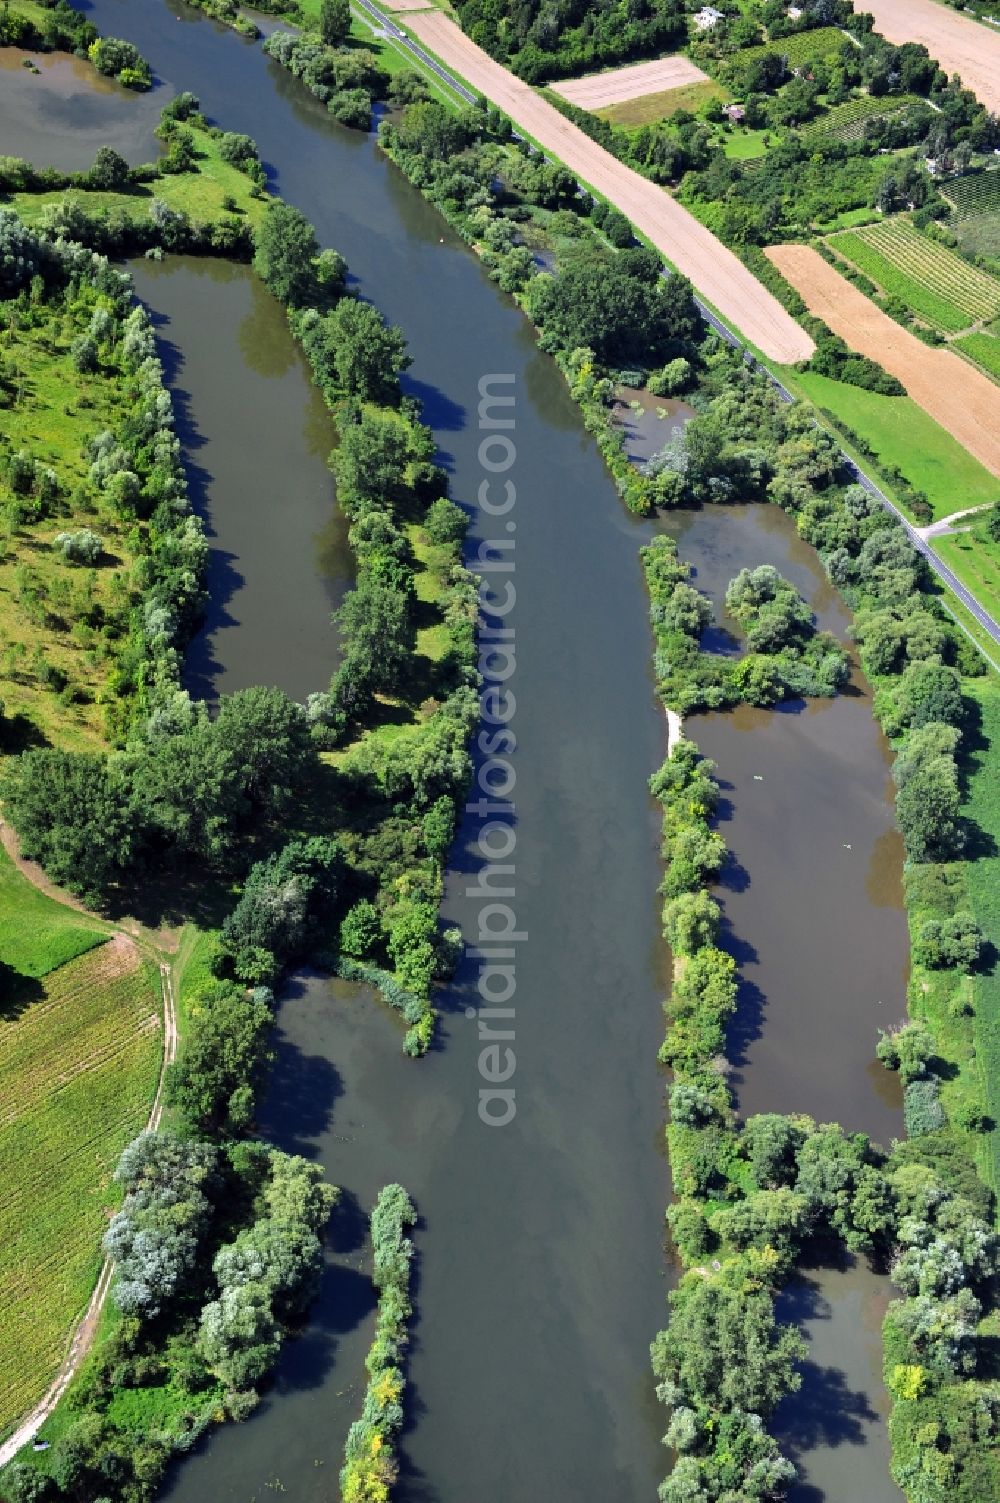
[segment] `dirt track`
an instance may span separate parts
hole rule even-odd
[[[615,204],[694,285],[697,291],[769,358],[785,364],[809,356],[815,346],[807,334],[729,250],[662,189],[618,161],[467,38],[455,23],[438,11],[407,15],[406,27],[446,65],[503,110],[519,126],[566,165],[585,183]]]
[[[994,113],[1000,112],[1000,31],[966,17],[935,0],[864,0],[863,8],[874,16],[875,30],[897,45],[910,41],[924,44],[949,76],[957,72],[965,86],[973,90],[981,102]]]
[[[593,110],[689,84],[708,81],[707,75],[684,56],[679,54],[660,59],[593,74],[551,85],[553,91],[582,108]]]
[[[886,315],[807,245],[789,244],[766,249],[767,256],[799,292],[810,309],[859,352],[877,360],[906,386],[909,396],[996,476],[1000,474],[1000,389],[950,350],[930,348]]]

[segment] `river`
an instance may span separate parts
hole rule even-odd
[[[397,1023],[378,1003],[316,978],[301,978],[280,1008],[279,1058],[262,1125],[280,1144],[320,1158],[346,1193],[315,1318],[303,1338],[286,1348],[274,1390],[248,1425],[224,1429],[173,1474],[172,1503],[253,1499],[269,1488],[307,1503],[332,1498],[346,1425],[358,1409],[371,1314],[364,1267],[364,1216],[381,1182],[402,1179],[420,1206],[418,1312],[398,1503],[589,1503],[652,1498],[667,1464],[648,1366],[648,1340],[664,1320],[668,1268],[662,1241],[668,1175],[662,1153],[662,1077],[655,1064],[667,967],[658,932],[658,828],[643,784],[664,753],[665,729],[651,690],[651,643],[637,550],[653,529],[628,517],[553,363],[538,352],[531,329],[441,220],[366,138],[341,130],[296,81],[244,41],[172,0],[93,0],[88,11],[102,31],[133,39],[171,88],[193,88],[210,115],[255,136],[275,186],[349,259],[361,291],[404,328],[415,363],[405,382],[422,399],[460,500],[472,500],[482,479],[476,409],[481,377],[515,376],[516,589],[517,699],[515,911],[526,938],[517,955],[517,1117],[503,1129],[480,1121],[477,1024],[465,1014],[474,978],[470,959],[444,996],[440,1046],[420,1063],[402,1058]],[[462,828],[448,879],[445,911],[474,940],[481,902],[468,893],[479,877],[472,821]],[[831,763],[826,797],[851,813],[857,786],[849,753]],[[839,1057],[848,1109],[870,1051],[868,1038]],[[807,843],[815,812],[802,785],[797,830]],[[859,949],[846,981],[863,992],[868,951]],[[475,516],[471,547],[492,534],[486,516]],[[162,311],[173,283],[169,277],[149,294]],[[884,1456],[865,1447],[874,1478],[884,1475]],[[742,847],[738,858],[752,872],[763,852]],[[802,917],[804,896],[787,914],[790,933]],[[207,444],[209,421],[195,413]]]

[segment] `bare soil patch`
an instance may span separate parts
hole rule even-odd
[[[671,55],[663,58],[562,81],[551,86],[553,91],[579,107],[592,110],[634,99],[647,94],[662,92],[687,84],[709,82],[707,75],[683,55]]]
[[[948,349],[929,347],[887,316],[808,245],[790,244],[767,248],[766,255],[802,296],[810,310],[859,352],[878,361],[904,384],[910,397],[995,475],[1000,475],[1000,401],[995,384]]]
[[[864,8],[874,16],[875,30],[897,45],[910,41],[924,44],[949,76],[957,72],[965,86],[973,91],[982,103],[994,113],[1000,112],[1000,37],[985,26],[960,14],[935,0],[865,0]]]
[[[694,286],[701,296],[769,358],[785,364],[810,357],[814,342],[733,253],[665,191],[615,159],[559,113],[557,109],[492,59],[461,32],[456,24],[437,10],[409,16],[407,28],[446,64],[510,116],[513,121],[576,174],[582,182],[612,202]]]

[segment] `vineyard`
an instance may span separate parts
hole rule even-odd
[[[951,225],[964,250],[973,256],[1000,257],[1000,170],[994,169],[952,180],[942,185],[942,191],[954,206],[954,216]]]
[[[43,982],[22,981],[21,1012],[0,1014],[0,1175],[4,1188],[0,1219],[0,1369],[4,1374],[0,1400],[0,1435],[4,1435],[44,1392],[62,1358],[73,1321],[86,1306],[97,1272],[110,1176],[122,1147],[144,1126],[156,1088],[160,1059],[160,1015],[157,977],[125,936],[118,937],[51,973]]]
[[[920,234],[906,220],[892,219],[867,228],[838,235],[830,241],[834,248],[878,284],[888,294],[902,299],[917,316],[944,332],[958,332],[979,319],[990,319],[1000,313],[1000,282],[966,262],[952,251]]]
[[[1000,213],[1000,168],[963,176],[942,184],[941,191],[954,206],[957,217],[964,218],[987,214]]]
[[[743,48],[728,56],[724,62],[741,67],[767,54],[774,54],[787,57],[789,67],[794,69],[819,59],[838,54],[849,40],[837,27],[822,27],[793,34],[765,44]]]
[[[832,138],[846,142],[864,139],[866,123],[872,119],[896,114],[916,100],[916,96],[902,95],[874,97],[869,95],[862,95],[830,108],[817,118],[800,128],[802,134],[808,141],[819,137]]]
[[[974,360],[996,379],[1000,381],[1000,338],[987,334],[978,332],[961,337],[953,342],[955,346]]]

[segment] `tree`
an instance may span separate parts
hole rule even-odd
[[[254,266],[270,290],[281,302],[293,307],[304,306],[316,295],[316,277],[314,263],[319,247],[314,228],[297,209],[279,199],[269,203],[263,222],[256,232]]]
[[[349,0],[322,0],[320,12],[319,29],[322,40],[327,46],[338,47],[346,41],[351,29],[351,18]]]
[[[395,413],[363,409],[355,422],[348,422],[342,427],[340,444],[335,452],[334,463],[340,504],[352,520],[377,506],[386,507],[403,483],[410,454],[410,437],[405,425]]]
[[[651,1351],[654,1374],[659,1380],[672,1382],[692,1407],[735,1408],[766,1416],[787,1393],[796,1391],[801,1381],[794,1365],[807,1352],[806,1344],[795,1327],[777,1323],[770,1294],[744,1277],[740,1264],[733,1263],[729,1275],[710,1279],[691,1273],[669,1297],[672,1315],[669,1327],[655,1338]]]
[[[90,899],[99,900],[113,884],[123,879],[135,864],[141,845],[143,826],[129,783],[118,766],[97,755],[64,752],[48,748],[28,751],[18,759],[2,785],[6,816],[18,834],[24,855],[39,861],[53,880]]]
[[[449,161],[460,153],[467,144],[468,134],[464,121],[436,101],[421,101],[407,106],[397,128],[397,138],[404,151],[417,153],[439,161]]]
[[[189,1123],[201,1132],[238,1132],[250,1124],[255,1094],[271,1056],[267,1044],[273,1022],[272,1009],[262,992],[247,993],[244,988],[225,981],[214,980],[201,984],[186,998],[188,1026],[180,1058],[168,1075],[168,1100],[178,1107]]]
[[[277,1358],[280,1348],[280,1334],[267,1289],[260,1284],[243,1283],[224,1290],[218,1300],[208,1303],[202,1312],[197,1348],[208,1364],[228,1386],[238,1391],[254,1387],[270,1370]]]
[[[385,403],[398,397],[398,375],[410,365],[403,334],[399,329],[386,323],[376,308],[357,299],[344,297],[328,317],[334,348],[334,361],[339,383],[348,394],[362,400]]]
[[[131,178],[131,170],[127,161],[111,147],[101,146],[97,151],[94,162],[89,174],[91,186],[98,190],[122,192],[128,188]]]
[[[793,1119],[779,1114],[765,1113],[750,1117],[745,1124],[742,1140],[743,1151],[749,1158],[754,1183],[761,1189],[792,1185],[796,1172],[796,1155],[805,1135],[803,1127]]]
[[[394,692],[401,687],[408,669],[415,640],[411,595],[364,575],[354,590],[349,592],[335,617],[346,651],[345,661],[355,693],[363,703],[378,691]],[[341,673],[334,682],[342,681],[348,676]]]
[[[665,905],[663,917],[664,934],[671,948],[677,956],[689,956],[704,947],[713,945],[718,932],[721,913],[719,906],[704,889],[693,893],[684,893],[673,899]]]
[[[167,1305],[196,1261],[201,1237],[209,1222],[217,1156],[211,1145],[187,1142],[173,1133],[148,1131],[139,1135],[123,1152],[115,1176],[126,1192],[122,1208],[114,1217],[102,1243],[107,1254],[115,1260],[114,1298],[122,1311],[149,1320]]]
[[[339,845],[327,836],[289,842],[281,852],[255,864],[248,875],[239,903],[223,924],[221,942],[237,976],[246,983],[271,983],[288,960],[303,954],[315,931],[332,917],[339,890],[343,861]]]
[[[303,783],[316,767],[317,757],[303,708],[279,689],[258,686],[238,691],[222,698],[214,725],[215,738],[230,761],[241,792],[268,818],[280,814],[296,802]]]
[[[92,374],[97,370],[99,362],[97,345],[89,333],[82,333],[72,340],[70,352],[75,369],[82,374]]]

